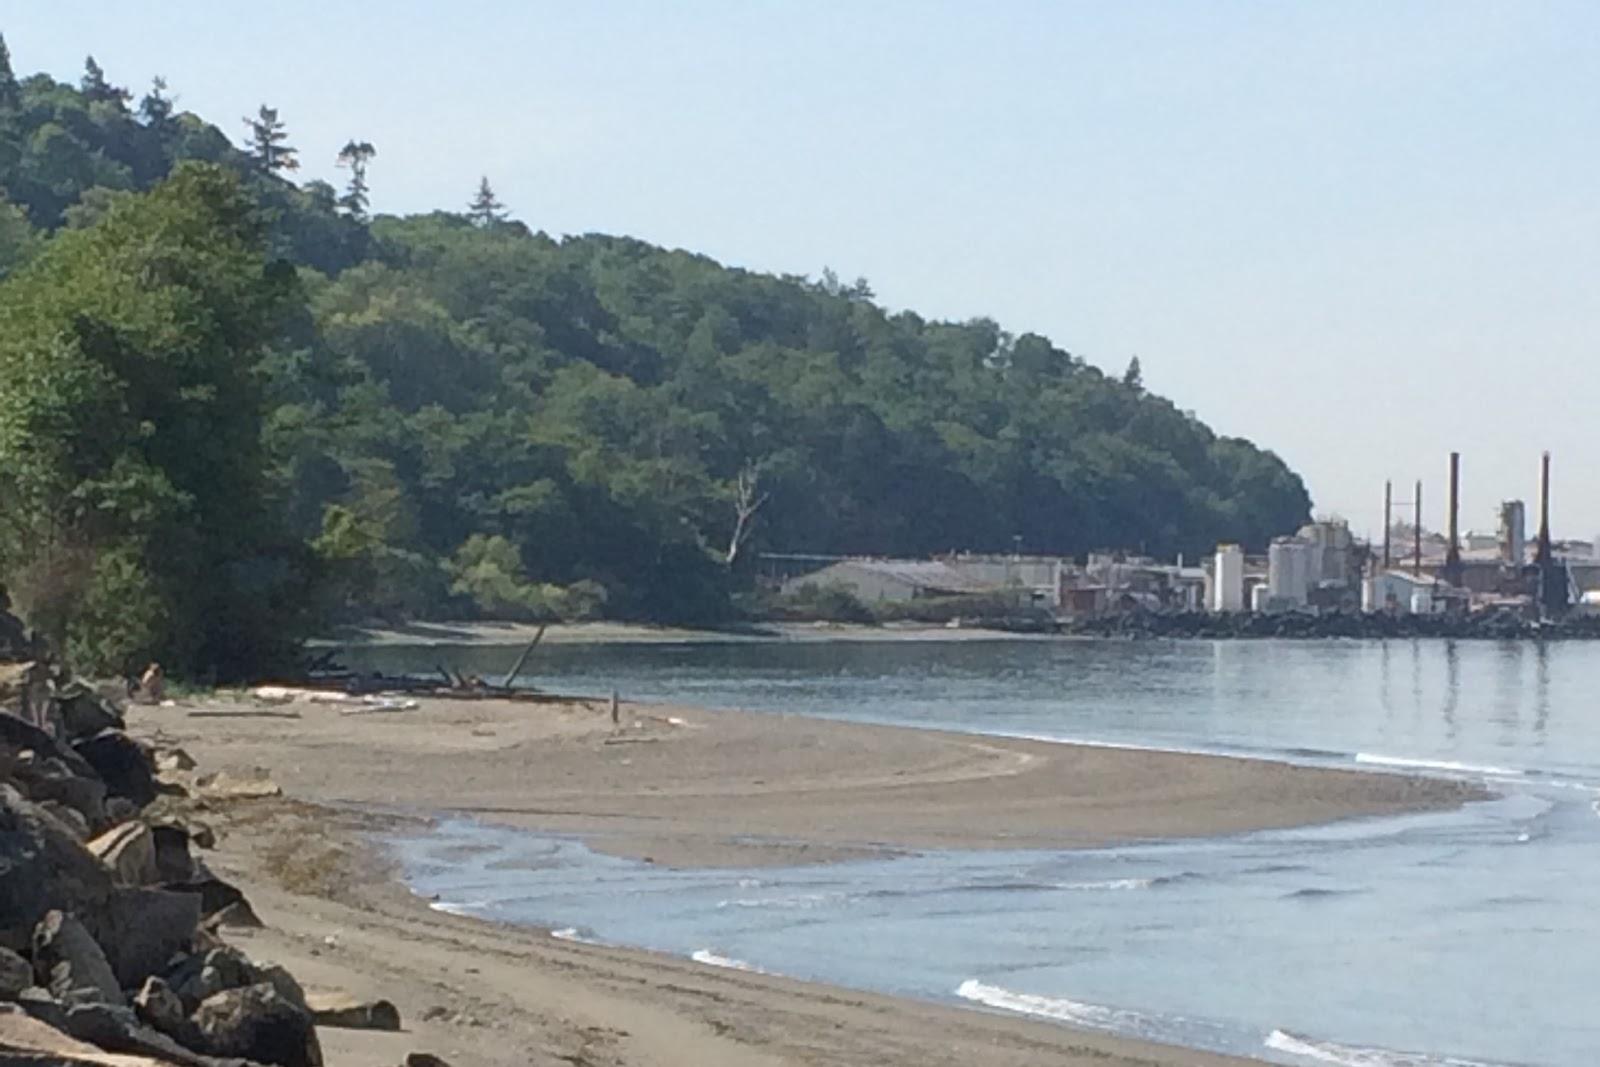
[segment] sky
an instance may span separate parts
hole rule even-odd
[[[1600,361],[1600,4],[1398,0],[1082,3],[1067,0],[702,2],[302,2],[13,0],[0,13],[16,69],[76,79],[92,53],[113,81],[141,91],[155,73],[166,77],[179,102],[242,140],[242,117],[264,103],[277,107],[302,158],[301,177],[344,182],[333,156],[353,136],[378,148],[369,175],[376,212],[461,209],[484,174],[517,218],[550,234],[622,233],[762,271],[868,277],[881,302],[936,318],[992,317],[1013,333],[1033,331],[1112,373],[1139,356],[1146,385],[1225,433],[1271,448],[1304,476],[1318,513],[1345,516],[1357,533],[1381,531],[1383,482],[1392,477],[1401,499],[1423,478],[1426,524],[1442,527],[1449,451],[1462,452],[1462,528],[1492,529],[1499,500],[1522,497],[1534,513],[1540,451],[1553,452],[1553,532],[1586,540],[1600,532]]]

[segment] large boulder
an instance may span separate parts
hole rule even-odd
[[[86,842],[86,846],[112,873],[118,882],[126,886],[141,886],[154,884],[160,880],[154,835],[150,827],[139,821],[129,821],[110,829]]]
[[[90,737],[74,741],[72,747],[95,771],[104,782],[110,794],[126,798],[139,808],[154,802],[157,792],[151,757],[144,747],[121,730],[105,729]]]
[[[121,987],[100,945],[76,917],[59,911],[51,911],[40,921],[33,936],[32,955],[35,979],[58,1000],[67,1003],[94,1002],[117,1004],[122,1002]]]
[[[14,1063],[35,1067],[164,1067],[164,1061],[142,1056],[109,1053],[88,1043],[73,1038],[53,1027],[22,1013],[12,1012],[0,1014],[0,1063]]]
[[[190,849],[190,833],[187,827],[176,823],[167,822],[150,824],[150,830],[153,847],[157,880],[164,883],[185,883],[197,878],[198,868]]]
[[[68,817],[75,825],[80,821],[89,830],[98,829],[106,824],[104,783],[85,765],[81,771],[58,755],[41,756],[31,749],[19,754],[12,762],[10,777],[27,798],[39,803],[47,803],[70,809],[76,813],[77,818]]]
[[[267,982],[216,993],[200,1005],[193,1017],[202,1048],[211,1055],[236,1056],[260,1063],[289,1067],[321,1067],[322,1057],[313,1022],[308,1014],[287,1001]]]
[[[0,750],[14,754],[31,750],[39,760],[54,757],[61,759],[70,769],[74,775],[93,778],[96,773],[90,763],[70,747],[59,742],[54,734],[15,714],[0,712]]]
[[[261,979],[255,967],[243,953],[229,945],[218,945],[206,951],[187,958],[165,976],[166,982],[182,1002],[186,1013],[193,1013],[201,1003],[221,992],[257,984]]]
[[[86,683],[74,680],[57,689],[55,701],[64,735],[70,740],[91,737],[107,729],[120,730],[125,728],[125,717],[114,705]]]
[[[102,913],[113,889],[111,875],[66,826],[37,805],[23,799],[14,787],[0,782],[0,946],[18,950],[28,947],[35,927],[52,908],[72,912],[84,918]]]
[[[197,865],[197,876],[189,881],[164,884],[169,891],[190,894],[196,896],[204,925],[241,928],[258,928],[263,925],[246,898],[238,888],[212,875],[201,865]]]
[[[139,988],[147,977],[164,972],[176,955],[188,949],[193,943],[200,916],[198,901],[191,895],[150,888],[115,887],[110,893],[94,930],[119,981],[124,988]]]
[[[125,1006],[94,1003],[70,1006],[61,1011],[58,1019],[44,1018],[46,1022],[74,1038],[110,1052],[149,1058],[162,1064],[183,1067],[246,1067],[237,1061],[222,1062],[186,1047],[171,1037],[143,1023],[133,1009]],[[41,1017],[30,1008],[30,1014]]]

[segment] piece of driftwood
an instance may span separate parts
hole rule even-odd
[[[546,625],[541,625],[533,638],[515,662],[501,683],[500,688],[509,690],[536,646],[540,643],[546,631]]]

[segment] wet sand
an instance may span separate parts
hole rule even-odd
[[[330,1064],[393,1064],[409,1049],[428,1048],[456,1064],[1007,1064],[1216,1065],[1241,1061],[1084,1033],[1028,1020],[717,969],[674,958],[560,942],[540,933],[437,914],[402,889],[364,841],[389,818],[420,828],[429,814],[449,811],[546,831],[577,834],[599,849],[673,865],[789,864],[930,848],[1063,847],[1284,826],[1454,806],[1479,794],[1470,786],[1415,777],[1303,769],[1265,762],[1046,744],[770,715],[624,705],[619,728],[599,704],[441,700],[405,712],[220,700],[201,707],[139,708],[130,716],[137,730],[186,747],[207,770],[266,767],[292,799],[242,802],[217,811],[225,833],[217,864],[243,881],[270,928],[252,935],[246,950],[285,962],[309,981],[387,996],[400,1006],[410,1032],[398,1035],[327,1031]]]

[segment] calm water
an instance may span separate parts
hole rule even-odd
[[[1589,1065],[1600,1061],[1600,1019],[1590,1006],[1599,984],[1600,784],[1600,645],[1444,643],[1150,643],[1035,641],[1026,642],[554,647],[539,650],[531,683],[563,691],[776,711],[1037,737],[1276,756],[1336,766],[1409,767],[1491,781],[1503,797],[1453,813],[1096,851],[926,854],[911,858],[779,871],[669,871],[592,854],[574,842],[455,822],[423,840],[398,843],[417,889],[469,913],[560,928],[569,935],[694,955],[703,961],[1013,1011],[1287,1063]],[[496,650],[375,651],[362,665],[427,670],[437,661],[486,673],[504,670],[515,652]]]

